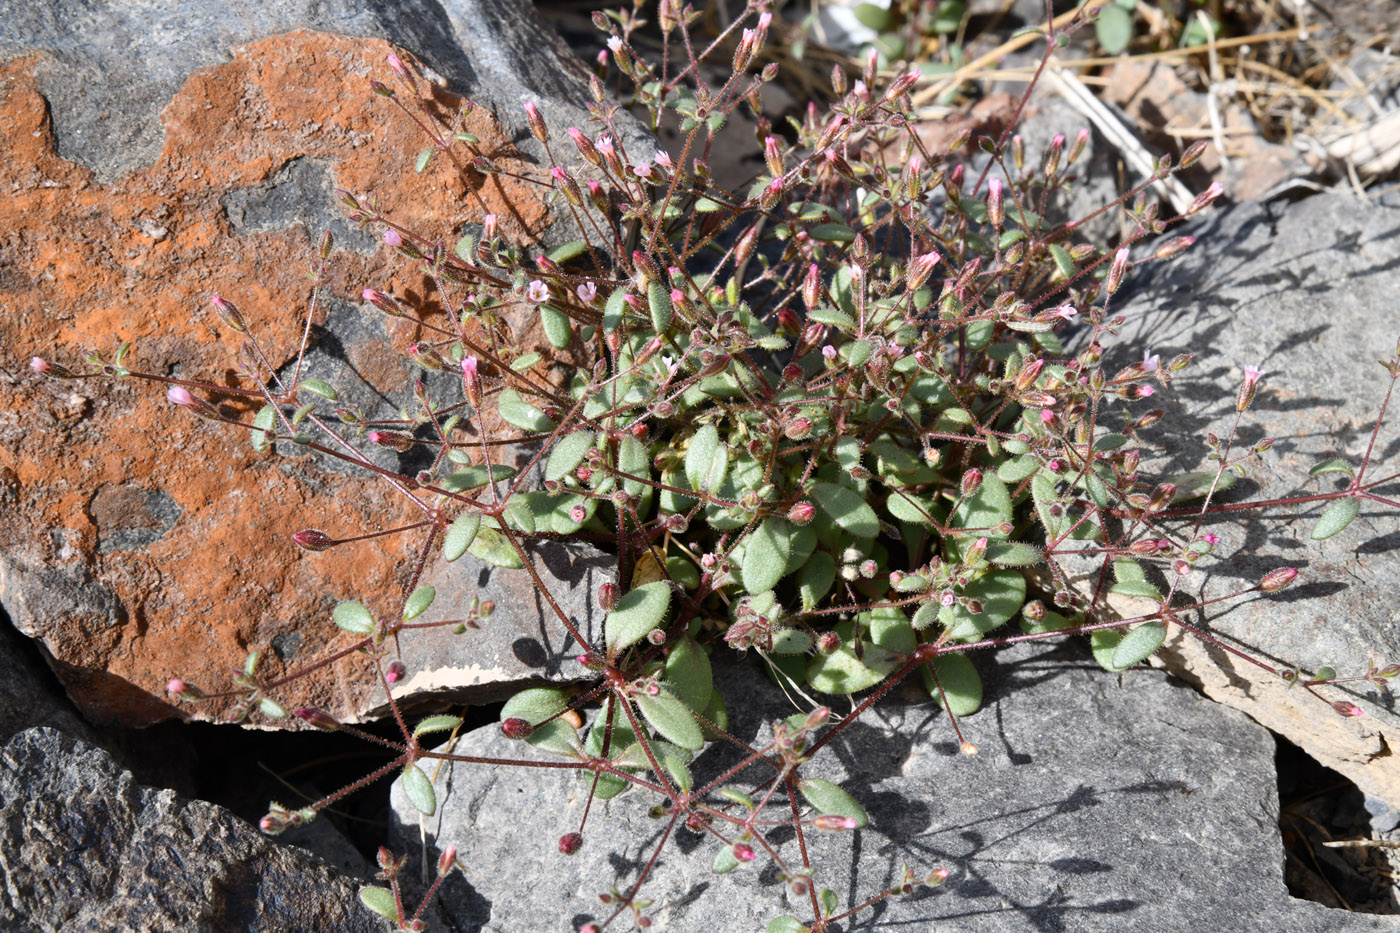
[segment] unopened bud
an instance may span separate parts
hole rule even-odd
[[[169,681],[166,687],[168,693],[177,699],[186,700],[199,700],[205,698],[203,692],[196,687],[176,678]]]
[[[583,843],[583,837],[581,833],[575,832],[571,832],[560,837],[558,845],[559,852],[565,855],[571,855],[577,852]]]
[[[960,486],[961,496],[966,497],[974,495],[980,486],[982,481],[982,474],[980,470],[975,468],[967,470],[961,479]]]
[[[293,542],[303,549],[312,552],[317,552],[327,550],[337,542],[321,531],[314,529],[306,529],[291,535]]]
[[[1297,568],[1279,568],[1268,573],[1262,578],[1258,588],[1265,592],[1274,592],[1282,589],[1293,583],[1297,577],[1299,572]]]
[[[1333,709],[1339,714],[1345,717],[1352,718],[1359,718],[1364,717],[1365,713],[1360,707],[1355,704],[1348,701],[1337,701],[1332,704]]]
[[[532,135],[542,143],[547,143],[549,134],[545,122],[536,104],[532,101],[528,101],[524,106],[528,125]]]
[[[1157,246],[1152,257],[1157,260],[1164,260],[1172,258],[1180,254],[1194,244],[1196,238],[1192,236],[1177,236]]]
[[[852,817],[835,814],[822,814],[813,819],[812,824],[815,828],[826,831],[839,831],[855,829],[858,825],[858,821]]]
[[[336,731],[341,727],[341,723],[327,712],[314,707],[297,707],[294,711],[293,715],[312,726],[325,731]]]
[[[752,847],[748,844],[739,842],[732,845],[731,852],[735,859],[741,862],[746,862],[753,861],[756,855]]]
[[[803,282],[802,293],[805,305],[809,311],[817,309],[821,295],[821,280],[819,266],[813,262],[809,267]]]
[[[1190,216],[1203,210],[1223,194],[1223,184],[1216,180],[1206,190],[1194,200],[1185,213]]]
[[[457,860],[457,851],[455,846],[449,846],[440,853],[437,863],[437,873],[439,877],[447,875],[455,867]]]
[[[829,654],[840,648],[841,644],[841,637],[835,632],[828,631],[819,636],[817,640],[817,650],[824,654]]]
[[[529,737],[533,731],[533,725],[527,720],[517,717],[510,717],[501,722],[501,731],[507,737],[513,739],[523,739]]]
[[[806,437],[811,433],[812,423],[810,419],[805,417],[800,416],[791,420],[784,428],[784,433],[787,438],[793,440],[800,440]]]
[[[798,525],[806,525],[811,522],[815,514],[815,508],[812,503],[804,500],[793,504],[789,509],[787,515],[788,520]]]
[[[237,307],[216,294],[210,297],[210,302],[220,317],[229,328],[240,334],[246,332],[246,323]]]
[[[1129,264],[1128,260],[1130,251],[1126,246],[1116,252],[1106,277],[1104,286],[1107,293],[1111,295],[1117,291],[1121,284]]]
[[[391,685],[396,683],[404,678],[407,673],[406,665],[401,661],[395,660],[386,667],[385,674],[385,681]]]
[[[1004,218],[1002,191],[1003,187],[1002,182],[998,179],[994,178],[989,181],[987,203],[988,218],[994,227],[1001,228]]]

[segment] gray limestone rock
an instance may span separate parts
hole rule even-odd
[[[1114,350],[1126,365],[1148,349],[1164,361],[1181,352],[1196,353],[1196,361],[1153,399],[1168,413],[1146,436],[1164,450],[1158,466],[1166,473],[1208,469],[1206,434],[1229,437],[1245,365],[1266,371],[1255,400],[1240,421],[1236,454],[1265,437],[1277,440],[1245,479],[1218,498],[1224,503],[1323,493],[1345,488],[1345,474],[1308,477],[1310,467],[1336,457],[1359,468],[1389,381],[1378,360],[1396,356],[1400,329],[1400,269],[1396,259],[1400,212],[1329,194],[1290,204],[1248,203],[1205,217],[1182,231],[1198,236],[1197,245],[1168,266],[1142,268],[1133,297],[1114,308],[1128,319]],[[1350,527],[1324,542],[1309,539],[1326,502],[1230,513],[1204,526],[1223,538],[1212,557],[1185,581],[1184,593],[1214,597],[1254,586],[1268,570],[1288,566],[1302,571],[1295,585],[1271,597],[1259,594],[1186,615],[1186,620],[1278,667],[1300,666],[1306,673],[1331,665],[1342,678],[1364,675],[1369,664],[1400,663],[1400,508],[1367,501]],[[1247,713],[1376,797],[1400,804],[1400,722],[1391,697],[1363,681],[1322,690],[1328,699],[1359,703],[1366,716],[1346,719],[1304,691],[1194,638],[1176,633],[1158,658],[1214,698]],[[1393,412],[1376,440],[1367,480],[1396,474],[1400,438]],[[1374,490],[1396,502],[1396,483]],[[1123,612],[1142,612],[1141,602],[1120,605]]]
[[[0,753],[0,928],[13,931],[135,931],[186,933],[190,931],[338,931],[381,931],[385,925],[359,905],[355,883],[301,850],[280,846],[217,805],[182,798],[172,791],[141,786],[101,750],[51,729],[32,729],[13,737]]]
[[[842,925],[843,930],[953,928],[966,931],[1123,930],[1396,930],[1391,919],[1351,915],[1291,899],[1284,887],[1271,736],[1262,728],[1145,668],[1114,676],[1099,670],[1078,646],[1041,643],[975,659],[987,682],[986,708],[961,722],[965,735],[981,748],[976,757],[962,756],[946,719],[932,704],[885,700],[802,768],[802,775],[841,781],[869,811],[870,828],[849,833],[805,832],[820,885],[836,891],[845,905],[858,902],[898,883],[906,863],[921,875],[940,866],[952,873],[943,887],[887,900]],[[456,845],[464,869],[443,888],[443,913],[453,931],[571,930],[604,914],[597,895],[631,886],[663,835],[667,821],[647,816],[655,800],[634,789],[592,808],[579,852],[560,855],[556,840],[577,828],[588,798],[584,781],[566,771],[455,764],[437,773],[437,814],[420,819],[395,785],[398,851],[416,851],[423,830],[431,863],[443,846]],[[643,896],[654,898],[652,929],[669,931],[760,930],[776,915],[811,913],[788,901],[765,855],[726,876],[709,870],[720,843],[678,827],[662,851]],[[795,712],[755,666],[725,666],[715,679],[729,706],[733,733],[751,744],[772,735],[768,722]],[[458,755],[551,758],[488,727],[468,734],[451,750]],[[739,760],[729,749],[710,749],[692,765],[697,786]],[[800,860],[790,828],[769,834],[783,859]],[[757,766],[728,785],[749,792]],[[780,792],[774,809],[786,812]]]

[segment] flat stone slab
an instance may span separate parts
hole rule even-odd
[[[803,767],[803,775],[842,781],[871,815],[869,829],[845,833],[805,832],[820,886],[835,889],[844,904],[856,903],[898,882],[905,863],[921,875],[940,866],[952,872],[943,887],[882,902],[841,929],[1078,930],[1395,930],[1400,921],[1334,911],[1290,898],[1284,885],[1272,737],[1258,725],[1146,667],[1115,676],[1098,669],[1079,646],[1040,643],[975,658],[987,684],[987,706],[961,723],[967,737],[981,748],[977,757],[963,757],[944,716],[929,703],[884,702]],[[580,852],[568,857],[557,852],[558,837],[577,828],[587,800],[584,780],[560,771],[446,764],[436,776],[437,813],[420,819],[395,784],[396,850],[413,852],[427,839],[429,864],[443,846],[455,845],[466,871],[443,886],[443,915],[460,931],[571,930],[604,912],[597,896],[614,887],[628,891],[661,836],[665,821],[647,817],[653,800],[633,789],[610,801],[593,803]],[[659,857],[646,890],[655,931],[762,930],[772,917],[791,912],[812,919],[802,905],[789,905],[766,856],[725,876],[709,871],[719,842],[679,828]],[[772,733],[765,723],[796,711],[754,666],[723,665],[716,675],[736,735],[753,743]],[[452,750],[458,754],[552,759],[487,727],[464,736]],[[705,751],[693,766],[697,785],[738,759],[725,749]],[[781,856],[801,864],[790,828],[770,832]],[[787,812],[780,794],[774,813]]]
[[[1225,503],[1312,494],[1346,488],[1345,476],[1307,476],[1313,465],[1338,457],[1359,468],[1389,378],[1377,361],[1395,356],[1400,335],[1399,212],[1339,195],[1318,195],[1294,204],[1244,204],[1204,217],[1181,231],[1197,235],[1197,245],[1170,264],[1140,271],[1132,299],[1114,309],[1129,318],[1117,347],[1126,365],[1148,348],[1164,360],[1187,351],[1197,360],[1154,398],[1168,413],[1144,435],[1161,446],[1166,455],[1148,468],[1162,472],[1206,470],[1206,432],[1226,438],[1236,417],[1235,400],[1247,364],[1266,371],[1255,400],[1241,420],[1237,453],[1266,436],[1277,440],[1246,478],[1215,501]],[[1326,502],[1237,512],[1205,524],[1224,539],[1178,592],[1210,598],[1252,586],[1268,571],[1289,565],[1302,571],[1295,585],[1271,597],[1260,594],[1183,617],[1279,669],[1298,665],[1307,673],[1329,665],[1342,677],[1364,676],[1369,665],[1400,664],[1400,509],[1367,502],[1349,528],[1324,542],[1309,539]],[[1400,722],[1392,697],[1360,681],[1320,690],[1330,700],[1348,700],[1364,709],[1363,718],[1343,718],[1306,692],[1177,630],[1156,659],[1221,702],[1241,710],[1393,807],[1400,804]],[[1377,479],[1400,472],[1400,407],[1394,404],[1377,440],[1367,477]],[[1142,602],[1119,601],[1120,612],[1143,612]],[[1399,500],[1400,483],[1375,491]]]

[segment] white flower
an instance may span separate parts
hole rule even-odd
[[[541,303],[549,299],[549,290],[547,285],[543,282],[539,280],[532,280],[527,287],[527,299],[532,302],[537,303]]]

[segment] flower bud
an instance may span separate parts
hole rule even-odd
[[[176,678],[169,681],[166,688],[168,693],[177,699],[193,701],[203,699],[205,695],[196,687]]]
[[[513,739],[523,739],[529,737],[533,731],[533,725],[527,720],[517,717],[510,717],[501,722],[501,731],[507,737]]]
[[[1002,190],[1003,186],[1001,180],[993,177],[989,182],[987,201],[988,220],[998,229],[1002,226],[1004,218]]]
[[[1352,718],[1359,718],[1364,717],[1365,713],[1360,707],[1355,704],[1348,701],[1337,701],[1332,704],[1333,709],[1339,714],[1345,717]]]
[[[241,314],[234,305],[215,293],[210,298],[210,302],[220,317],[230,329],[241,334],[246,332],[246,323]]]
[[[439,877],[449,874],[456,865],[457,859],[457,851],[455,846],[449,846],[440,853],[437,863],[437,873]]]
[[[1185,212],[1188,216],[1199,212],[1207,207],[1224,193],[1222,183],[1216,180],[1204,192],[1195,199]]]
[[[980,470],[976,468],[972,468],[967,471],[961,479],[960,486],[961,496],[966,497],[974,495],[980,486],[982,479],[982,474]]]
[[[408,672],[406,666],[402,661],[396,660],[390,663],[386,668],[385,673],[385,681],[391,685],[396,683],[404,678]]]
[[[809,311],[817,308],[821,297],[821,280],[819,266],[813,262],[809,267],[803,283],[802,292],[804,303]]]
[[[1196,238],[1192,236],[1177,236],[1163,243],[1154,250],[1153,258],[1157,260],[1164,260],[1172,258],[1180,254],[1194,244]]]
[[[824,654],[829,654],[835,651],[841,647],[841,637],[835,632],[829,631],[821,634],[817,640],[817,650]]]
[[[571,832],[560,837],[558,845],[559,852],[565,855],[571,855],[577,852],[583,843],[583,837],[581,833],[575,832]]]
[[[414,444],[414,437],[400,432],[374,430],[367,433],[365,438],[372,444],[391,449],[401,453],[410,450]]]
[[[321,531],[314,529],[306,529],[295,533],[291,536],[294,543],[306,551],[317,552],[327,550],[337,542]]]
[[[1086,128],[1081,128],[1078,132],[1069,152],[1067,159],[1067,164],[1073,164],[1081,155],[1086,145],[1090,135],[1090,131]]]
[[[812,824],[816,829],[827,831],[838,831],[856,829],[859,821],[852,817],[835,814],[822,814],[813,819]]]
[[[547,143],[549,134],[544,119],[536,104],[532,101],[527,101],[524,106],[527,121],[531,134],[542,143]]]
[[[336,731],[341,727],[341,723],[327,712],[314,707],[297,707],[294,711],[293,715],[312,726],[325,731]]]
[[[1297,577],[1299,572],[1297,568],[1279,568],[1268,573],[1262,578],[1258,588],[1265,592],[1274,592],[1282,589],[1293,583]]]
[[[791,440],[800,440],[807,437],[811,433],[812,423],[810,419],[805,417],[800,416],[793,419],[787,423],[784,428],[784,435]]]
[[[784,169],[782,157],[779,147],[779,141],[776,136],[768,135],[764,141],[764,156],[768,169],[775,179],[781,177],[784,173]]]
[[[803,500],[793,504],[789,509],[787,515],[788,520],[800,526],[805,525],[811,522],[815,514],[815,508],[811,502]]]
[[[735,859],[741,862],[746,862],[753,861],[756,855],[752,847],[746,843],[736,842],[731,847],[731,852]]]
[[[479,371],[478,358],[473,355],[464,358],[461,362],[461,367],[463,374],[463,386],[465,399],[475,408],[480,408],[481,382]]]
[[[1107,293],[1111,295],[1117,291],[1129,266],[1128,262],[1130,251],[1126,246],[1116,252],[1106,277],[1104,286]]]

